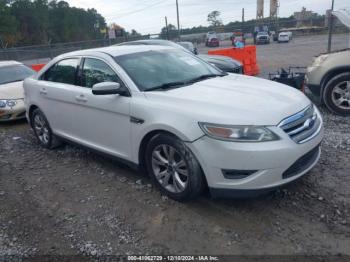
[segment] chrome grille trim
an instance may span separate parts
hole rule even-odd
[[[317,114],[315,109],[313,105],[311,105],[301,111],[281,121],[281,123],[277,126],[287,133],[292,140],[299,144],[301,144],[311,140],[313,138],[320,132],[322,127],[320,118]]]

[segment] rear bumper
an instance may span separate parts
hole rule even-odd
[[[219,46],[219,42],[207,42],[207,46],[212,47],[214,47]]]

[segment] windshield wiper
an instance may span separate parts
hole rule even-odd
[[[193,79],[190,80],[186,83],[193,83],[197,82],[211,78],[218,77],[222,77],[228,75],[226,74],[204,74],[206,75],[202,75]]]
[[[188,85],[192,84],[196,82],[204,80],[210,78],[226,76],[228,74],[224,73],[222,74],[205,74],[185,82],[181,81],[171,82],[162,84],[158,86],[152,87],[145,90],[143,91],[165,90],[172,88]]]
[[[158,86],[152,87],[145,90],[146,91],[162,90],[166,90],[172,88],[182,86],[188,83],[184,82],[176,81],[178,82],[174,82],[164,83]]]

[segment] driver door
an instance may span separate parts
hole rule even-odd
[[[92,94],[92,86],[98,83],[105,82],[118,82],[121,86],[127,90],[125,85],[118,76],[111,66],[101,59],[95,58],[84,58],[81,64],[80,75],[80,85],[75,87],[73,100],[74,100],[72,113],[75,137],[80,143],[103,152],[125,159],[130,159],[130,130],[131,126],[130,119],[130,101],[131,97],[128,95],[96,95]]]

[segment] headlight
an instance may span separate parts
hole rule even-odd
[[[5,108],[6,106],[6,100],[0,100],[0,108]]]
[[[244,142],[259,142],[274,141],[280,139],[277,135],[265,127],[255,126],[226,126],[207,123],[198,123],[205,134],[215,139],[223,140],[227,141]]]
[[[0,108],[5,108],[7,106],[11,108],[14,108],[12,107],[16,106],[17,102],[17,100],[16,100],[10,99],[12,100],[0,100]]]

